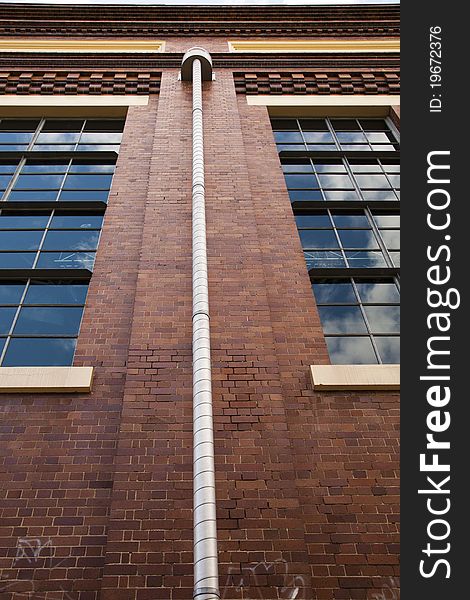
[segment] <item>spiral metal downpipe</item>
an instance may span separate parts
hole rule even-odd
[[[194,555],[194,600],[219,600],[216,511],[214,447],[211,373],[207,254],[205,200],[202,94],[202,80],[212,80],[212,63],[210,55],[203,48],[191,48],[182,59],[181,76],[182,81],[192,81],[193,87],[192,125],[193,133],[192,194],[192,216],[193,324],[193,485]]]

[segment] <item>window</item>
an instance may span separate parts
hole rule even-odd
[[[123,128],[124,121],[115,119],[2,119],[0,125],[0,224],[0,366],[51,366],[72,364],[89,282],[91,277]]]
[[[75,281],[41,280],[30,279],[25,281],[18,280],[2,281],[0,287],[0,366],[44,366],[67,365],[72,363],[77,338],[88,288],[88,280]]]
[[[297,226],[332,363],[343,364],[399,363],[399,278],[400,254],[399,215],[400,181],[399,147],[397,137],[386,119],[272,119],[272,126]]]

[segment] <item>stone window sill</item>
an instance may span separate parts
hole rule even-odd
[[[52,393],[75,392],[90,392],[92,383],[93,373],[93,367],[0,367],[0,393]]]
[[[356,391],[365,390],[388,391],[398,391],[400,388],[400,365],[311,365],[310,370],[313,386],[316,391]]]

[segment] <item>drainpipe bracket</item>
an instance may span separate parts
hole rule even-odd
[[[194,590],[193,595],[193,600],[198,600],[196,599],[200,596],[208,596],[212,598],[214,599],[212,600],[220,599],[220,594],[218,589],[214,588],[198,588]]]
[[[203,81],[212,81],[214,77],[213,75],[212,60],[210,54],[204,49],[200,47],[193,47],[186,52],[183,58],[181,67],[180,78],[183,81],[192,81],[193,72],[192,65],[195,59],[199,59],[201,63],[201,73]]]

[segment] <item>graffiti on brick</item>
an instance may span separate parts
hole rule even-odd
[[[58,582],[56,591],[48,590],[47,592],[37,589],[39,582],[36,578],[36,569],[46,569],[51,570],[51,579],[53,579],[53,570],[61,567],[69,557],[54,558],[54,546],[51,538],[28,537],[22,537],[17,539],[16,552],[10,570],[4,569],[0,574],[0,593],[9,595],[12,600],[38,600],[57,597],[57,600],[76,600],[76,596],[70,595]]]
[[[369,590],[367,600],[400,600],[400,591],[399,582],[397,578],[390,578],[381,589],[377,590]]]
[[[273,581],[278,589],[279,598],[285,600],[305,600],[305,595],[306,582],[302,575],[289,573],[287,562],[282,558],[270,563],[264,562],[252,563],[248,565],[244,565],[240,568],[229,566],[225,583],[222,590],[222,599],[228,599],[230,596],[230,589],[235,588],[237,592],[243,592],[243,597],[247,600],[253,600],[266,598],[263,592],[263,588],[273,587]]]

